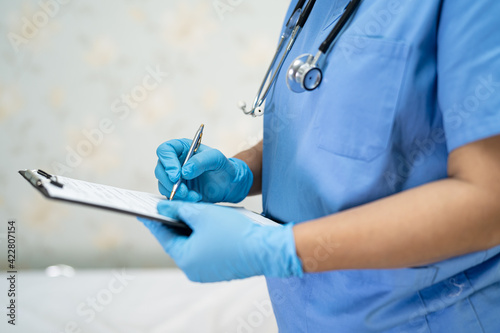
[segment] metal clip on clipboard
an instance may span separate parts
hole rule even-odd
[[[42,170],[38,169],[36,172],[29,170],[20,171],[20,173],[36,187],[39,187],[43,185],[47,180],[52,184],[60,188],[63,188],[63,184],[59,182],[57,176],[50,175],[50,174]],[[39,175],[40,175],[46,178],[46,180],[38,176]]]
[[[65,177],[52,175],[42,170],[38,169],[31,170],[27,169],[18,171],[30,184],[43,194],[46,198],[88,206],[95,207],[158,221],[176,229],[183,234],[190,234],[191,230],[186,224],[181,221],[158,214],[156,208],[157,203],[161,200],[165,200],[165,197],[148,193],[122,189],[114,187],[82,181]]]

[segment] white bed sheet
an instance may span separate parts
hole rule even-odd
[[[17,323],[15,327],[7,324],[5,318],[0,325],[2,332],[49,332],[56,333],[69,332],[73,333],[80,332],[104,333],[113,332],[127,333],[144,332],[158,333],[169,332],[218,332],[258,333],[277,332],[277,328],[263,277],[228,282],[205,284],[191,283],[179,269],[145,270],[77,270],[74,277],[49,277],[42,271],[22,271],[18,273]]]

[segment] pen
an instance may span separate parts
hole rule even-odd
[[[186,164],[189,159],[195,154],[199,147],[201,143],[202,136],[203,134],[204,124],[201,124],[200,128],[198,130],[195,135],[183,164],[182,163],[182,167]],[[169,200],[172,200],[175,195],[176,192],[182,181],[182,176],[180,176],[178,181],[174,184],[172,191],[170,195]]]

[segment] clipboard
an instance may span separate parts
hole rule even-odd
[[[184,222],[159,214],[156,207],[160,201],[169,199],[158,194],[129,190],[106,185],[98,184],[50,174],[42,170],[38,169],[31,170],[27,169],[18,171],[27,181],[47,198],[67,202],[103,209],[158,221],[170,227],[176,228],[178,232],[189,235],[192,230]],[[242,207],[231,207],[236,209],[241,213],[249,218],[255,223],[262,225],[267,225],[278,226],[281,225],[261,215],[248,210]]]
[[[106,185],[97,184],[65,177],[52,175],[40,169],[33,170],[20,170],[19,173],[32,185],[47,198],[62,201],[74,203],[87,206],[99,208],[126,214],[158,221],[175,228],[190,232],[191,230],[184,222],[161,215],[157,212],[156,206],[161,200],[165,200],[164,196],[143,192],[123,189]]]

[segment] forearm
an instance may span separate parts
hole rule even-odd
[[[247,150],[241,152],[233,157],[243,160],[249,167],[253,174],[253,183],[248,195],[257,195],[261,193],[262,189],[262,161],[263,141],[261,141],[251,148]]]
[[[432,183],[410,190],[349,210],[295,226],[294,231],[297,252],[303,263],[305,271],[322,271],[340,269],[396,268],[423,265],[467,253],[486,249],[500,244],[500,209],[498,193],[486,191],[479,187],[461,180],[449,178],[448,179]]]

